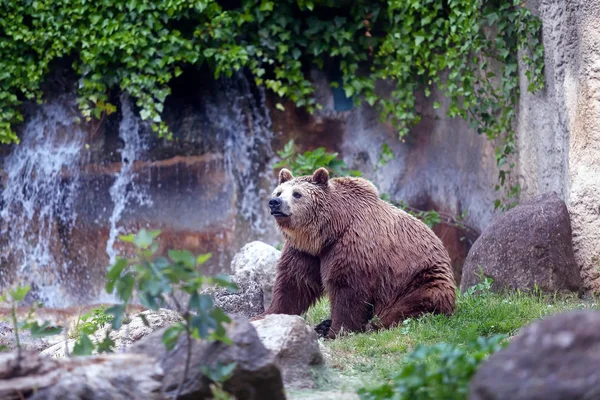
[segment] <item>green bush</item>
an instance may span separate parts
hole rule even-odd
[[[430,346],[419,346],[405,358],[402,368],[389,382],[379,386],[368,388],[361,388],[358,393],[362,400],[463,400],[467,398],[469,381],[475,373],[480,364],[490,355],[501,349],[504,344],[505,335],[495,335],[489,338],[481,337],[462,346],[441,343]]]
[[[330,172],[332,176],[362,176],[361,171],[349,170],[343,160],[337,158],[338,153],[328,153],[324,147],[320,147],[311,151],[307,151],[299,155],[296,150],[294,140],[290,140],[282,150],[276,151],[281,160],[272,167],[276,169],[285,167],[291,171],[294,176],[312,175],[315,170],[321,167],[327,168]]]
[[[495,159],[500,170],[499,187],[510,181],[515,140],[512,126],[519,93],[519,50],[531,92],[544,87],[541,23],[519,0],[392,0],[384,1],[360,0],[344,4],[331,0],[270,0],[230,2],[202,0],[143,1],[139,0],[65,1],[3,1],[0,12],[0,143],[19,141],[13,129],[23,119],[19,106],[23,100],[41,100],[43,82],[54,60],[69,58],[78,77],[78,98],[81,111],[87,119],[100,118],[115,111],[115,106],[109,102],[111,90],[124,90],[135,99],[142,119],[149,121],[160,136],[171,135],[162,117],[165,100],[171,92],[169,83],[187,67],[207,67],[216,76],[232,74],[245,67],[250,70],[257,84],[309,111],[318,108],[309,72],[312,66],[328,69],[340,78],[332,82],[357,104],[364,101],[378,110],[382,118],[397,127],[401,139],[422,118],[416,109],[416,92],[423,92],[428,98],[435,89],[449,99],[447,115],[465,119],[481,134],[498,143]],[[389,96],[375,91],[376,82],[383,79],[395,84]],[[512,184],[507,194],[518,195],[518,186]],[[495,75],[488,64],[496,64]],[[439,102],[432,102],[434,108],[442,107]]]

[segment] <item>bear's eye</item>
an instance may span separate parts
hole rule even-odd
[[[282,193],[281,191],[277,193],[276,196],[276,197],[280,197]]]
[[[294,192],[293,195],[294,198],[301,198],[302,196],[303,195],[298,192]]]

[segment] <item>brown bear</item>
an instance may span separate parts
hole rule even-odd
[[[286,240],[277,268],[277,275],[271,304],[265,313],[253,319],[259,319],[269,314],[302,314],[326,292],[331,302],[331,319],[327,336],[333,338],[342,331],[364,331],[367,327],[388,328],[407,318],[427,313],[452,314],[455,307],[455,284],[449,256],[440,239],[420,220],[380,199],[377,189],[366,179],[350,177],[330,178],[327,170],[319,167],[313,175],[294,178],[289,170],[281,169],[278,184],[269,201],[270,210]]]

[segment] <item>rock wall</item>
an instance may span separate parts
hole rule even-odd
[[[96,299],[97,291],[82,288],[85,283],[95,282],[100,289],[109,257],[106,246],[118,227],[121,233],[145,227],[163,229],[162,248],[186,248],[196,252],[213,252],[215,256],[207,267],[209,272],[228,271],[231,258],[245,243],[259,239],[274,245],[281,240],[264,204],[277,179],[271,167],[275,152],[293,138],[302,152],[324,145],[330,151],[338,151],[351,168],[360,170],[394,200],[400,200],[420,209],[435,209],[453,215],[466,214],[465,222],[480,232],[488,226],[495,214],[493,206],[497,176],[493,146],[486,138],[469,129],[465,121],[446,117],[448,100],[435,90],[430,98],[417,94],[417,108],[423,114],[422,122],[401,142],[394,128],[380,121],[378,113],[366,104],[348,109],[330,89],[324,73],[312,71],[319,102],[325,107],[313,116],[287,102],[282,112],[274,106],[278,100],[251,86],[243,76],[228,82],[211,82],[202,71],[186,71],[175,83],[165,108],[165,118],[175,134],[174,141],[159,140],[141,126],[139,130],[144,139],[143,150],[132,162],[126,155],[127,142],[122,138],[123,114],[109,116],[100,127],[84,125],[86,153],[77,164],[61,169],[66,182],[76,178],[80,189],[71,202],[74,222],[64,227],[64,218],[49,222],[57,239],[48,245],[57,258],[46,265],[16,263],[5,255],[14,245],[5,233],[1,240],[0,290],[18,276],[29,277],[31,268],[38,268],[49,285],[55,285],[54,273],[58,282],[70,282],[63,290]],[[522,75],[517,127],[518,172],[524,199],[552,190],[567,203],[571,215],[575,253],[587,289],[600,289],[600,30],[600,2],[539,0],[527,4],[543,21],[547,86],[542,93],[528,94],[526,77]],[[451,253],[456,277],[460,282],[461,267],[473,240],[460,230],[440,224],[434,228]],[[129,184],[142,189],[151,201],[143,206],[134,200],[115,217],[115,206],[121,193],[113,187],[126,168],[132,174],[121,188],[127,196]],[[383,143],[390,145],[396,157],[385,166],[377,167]],[[9,157],[14,148],[2,147],[0,157]],[[383,84],[377,90],[385,94],[390,88]],[[443,106],[436,111],[431,106],[435,100]],[[11,184],[4,170],[4,188]],[[50,92],[66,91],[70,88],[50,88]],[[66,108],[76,110],[72,97]],[[59,129],[78,130],[67,123]],[[62,200],[56,199],[56,207],[61,208]],[[62,290],[53,295],[62,299]],[[27,115],[35,115],[35,106]]]
[[[574,1],[538,0],[527,4],[542,19],[545,50],[545,71],[547,86],[543,93],[533,94],[526,92],[527,81],[524,75],[521,80],[521,96],[519,108],[518,132],[519,166],[525,198],[547,191],[554,191],[568,204],[573,231],[573,241],[576,260],[580,267],[585,289],[600,290],[600,76],[600,3],[596,1]]]
[[[362,171],[365,176],[373,181],[381,192],[389,194],[393,200],[406,202],[411,206],[424,210],[434,209],[455,216],[465,214],[465,223],[481,232],[490,222],[494,215],[495,185],[498,173],[496,168],[493,145],[484,137],[469,128],[466,122],[458,118],[450,118],[445,114],[450,101],[434,89],[429,99],[418,94],[417,105],[422,114],[422,120],[404,140],[399,140],[397,130],[390,125],[381,122],[377,111],[365,103],[346,111],[338,112],[331,89],[324,75],[318,71],[312,71],[317,98],[323,109],[311,116],[286,102],[284,111],[277,110],[273,105],[276,100],[271,98],[270,107],[274,135],[273,149],[281,149],[290,138],[294,138],[300,151],[311,150],[320,146],[326,147],[328,151],[338,151],[350,168]],[[460,229],[444,224],[439,224],[433,229],[442,239],[451,256],[457,282],[460,282],[462,265],[474,238]],[[378,165],[382,147],[385,142],[394,151],[394,158],[384,166]],[[377,89],[382,95],[391,90],[387,85],[383,84]],[[443,105],[435,111],[432,106],[435,100]]]

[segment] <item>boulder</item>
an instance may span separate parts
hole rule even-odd
[[[275,362],[275,358],[265,347],[261,342],[254,327],[242,317],[232,317],[232,321],[227,327],[227,334],[233,343],[229,345],[219,342],[210,343],[202,341],[192,340],[191,357],[188,375],[183,387],[182,398],[207,399],[212,398],[209,380],[202,375],[201,367],[205,366],[212,367],[219,365],[227,365],[235,362],[236,366],[231,377],[224,385],[224,389],[233,394],[239,400],[259,400],[264,399],[285,400],[284,389],[280,371]],[[182,335],[177,344],[171,351],[167,351],[162,341],[162,336],[165,329],[161,329],[141,340],[126,350],[128,353],[145,354],[157,360],[165,372],[161,387],[166,398],[174,398],[184,374],[186,354],[188,349],[186,338]]]
[[[248,319],[264,312],[264,304],[263,291],[261,287],[257,282],[237,276],[233,276],[231,281],[238,285],[239,291],[233,292],[224,288],[210,288],[203,291],[204,294],[211,295],[214,301],[215,306],[220,308],[229,315],[237,315]]]
[[[118,354],[90,357],[77,357],[60,360],[42,356],[31,352],[25,352],[20,361],[15,351],[11,353],[0,353],[0,398],[4,400],[20,400],[26,398],[33,400],[93,400],[108,399],[119,400],[140,399],[157,400],[162,399],[161,388],[162,371],[159,365],[151,358],[142,354]]]
[[[33,337],[29,331],[25,330],[19,330],[19,338],[22,349],[26,351],[39,352],[64,340],[64,335],[58,335],[39,338]],[[8,350],[16,350],[16,344],[13,325],[8,322],[0,321],[0,346],[5,345],[7,346]]]
[[[536,285],[544,291],[577,291],[581,285],[581,278],[578,266],[575,261],[572,244],[572,235],[569,214],[563,201],[553,192],[537,196],[498,216],[475,242],[469,253],[463,269],[461,287],[463,291],[479,282],[479,266],[485,275],[494,279],[493,288],[497,290],[508,288],[513,289],[533,289]]]
[[[180,315],[175,311],[164,309],[155,310],[147,310],[129,317],[129,322],[123,324],[119,330],[110,332],[110,325],[101,328],[93,335],[89,338],[95,343],[98,343],[104,339],[107,331],[115,344],[113,348],[115,353],[129,346],[158,329],[169,326],[181,319]],[[57,358],[66,358],[66,347],[71,355],[76,339],[70,339],[53,345],[42,351],[41,354]],[[141,315],[144,316],[149,326],[144,325]]]
[[[281,372],[286,388],[315,388],[312,371],[314,367],[324,366],[324,359],[321,353],[316,332],[301,317],[292,315],[268,315],[264,319],[252,322],[262,342],[275,356],[275,360]]]
[[[264,301],[263,303],[265,308],[269,307],[271,301],[273,288],[276,276],[276,264],[280,257],[281,252],[272,246],[259,241],[254,241],[247,244],[234,256],[231,267],[234,275],[238,278],[238,282],[251,280],[259,284],[263,291]]]
[[[493,355],[485,361],[471,381],[469,400],[570,400],[600,398],[600,390],[600,312],[596,311],[574,311],[541,320],[524,329],[506,348]]]

